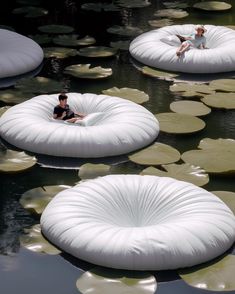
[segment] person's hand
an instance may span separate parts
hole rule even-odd
[[[66,111],[65,110],[62,114],[61,118],[63,119],[66,115]]]

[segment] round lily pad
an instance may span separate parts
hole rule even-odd
[[[155,116],[158,120],[160,125],[160,130],[167,133],[176,134],[184,134],[197,132],[201,130],[205,127],[205,122],[199,118],[196,117],[191,115],[186,114],[172,113],[160,113],[155,115]]]
[[[129,100],[138,104],[141,104],[149,100],[149,95],[144,92],[137,89],[129,88],[120,88],[115,87],[105,90],[102,91],[103,94],[113,96],[120,97]]]
[[[143,30],[137,27],[129,26],[123,26],[115,25],[107,29],[107,32],[114,34],[125,36],[129,36],[131,37],[136,36],[143,33]]]
[[[174,178],[178,180],[185,181],[192,183],[198,186],[202,186],[206,185],[209,181],[209,177],[207,173],[201,168],[197,166],[191,165],[186,163],[180,164],[176,164],[172,163],[174,164],[162,165],[163,170],[158,169],[154,167],[149,167],[143,170],[140,174],[143,175],[152,175],[164,177],[170,177]]]
[[[116,41],[114,42],[110,42],[110,46],[117,49],[122,50],[129,50],[130,42],[131,41]]]
[[[59,250],[50,243],[42,236],[41,232],[41,228],[39,224],[37,224],[28,229],[24,230],[26,234],[20,236],[20,240],[21,246],[22,246],[34,252],[40,253],[44,253],[52,255],[57,255],[61,253],[61,251]]]
[[[51,93],[56,92],[54,93],[60,92],[62,88],[63,88],[61,83],[57,81],[44,77],[36,76],[38,77],[21,79],[15,84],[15,88],[23,92],[28,93],[39,93],[37,94],[43,93],[41,94],[47,93]]]
[[[17,104],[25,101],[29,99],[30,98],[32,98],[33,94],[31,93],[26,93],[19,90],[12,90],[8,89],[0,92],[0,100],[4,102],[4,103],[11,104]]]
[[[216,1],[207,1],[203,2],[196,3],[192,6],[195,8],[208,11],[221,11],[231,9],[232,5],[228,3],[224,2]]]
[[[46,25],[40,26],[39,25],[38,30],[44,33],[53,34],[65,34],[72,33],[74,30],[74,28],[69,26],[63,25],[58,25],[53,24],[49,25]]]
[[[118,2],[117,0],[117,5],[121,7],[128,8],[141,8],[146,7],[152,4],[147,0],[119,0]]]
[[[171,84],[170,88],[169,88],[171,92],[175,92],[179,93],[184,92],[197,92],[203,94],[213,94],[215,93],[214,89],[212,89],[209,85],[201,84],[182,83],[176,83],[172,85]]]
[[[30,156],[24,152],[22,151],[20,152],[12,150],[6,149],[8,150],[1,151],[0,164],[0,172],[5,173],[14,173],[23,172],[31,168],[32,167],[36,164],[36,158],[32,156]]]
[[[81,179],[91,179],[95,178],[99,176],[104,176],[110,174],[110,168],[112,168],[108,165],[102,164],[95,164],[88,163],[84,164],[80,167],[79,172],[78,174]]]
[[[219,80],[214,80],[209,83],[209,86],[214,90],[224,92],[235,92],[235,79],[217,79]]]
[[[235,192],[227,191],[212,191],[211,193],[215,194],[218,197],[229,207],[231,211],[235,214]]]
[[[151,68],[147,66],[145,66],[141,68],[141,72],[146,75],[149,76],[161,79],[170,80],[173,78],[177,77],[179,75],[174,73],[173,73],[159,70]]]
[[[90,64],[76,64],[66,67],[64,73],[75,77],[77,78],[94,79],[99,79],[106,78],[112,75],[112,69],[110,68],[103,68],[99,66],[98,67],[90,68]]]
[[[203,266],[198,266],[178,271],[179,275],[185,282],[191,286],[202,289],[206,290],[217,291],[235,291],[235,281],[234,277],[235,265],[235,255],[228,255],[221,259],[217,260],[213,262],[208,263]]]
[[[45,186],[32,189],[25,192],[22,196],[20,200],[20,204],[26,209],[35,214],[41,214],[45,208],[54,196],[60,192],[68,188],[70,188],[70,186],[60,185],[55,185],[53,186]]]
[[[183,161],[192,164],[200,166],[205,169],[205,171],[209,173],[220,174],[227,174],[235,172],[235,140],[229,139],[214,139],[206,138],[200,141],[198,148],[202,150],[191,150],[184,153],[181,155]]]
[[[51,42],[52,42],[52,38],[47,34],[36,34],[34,35],[29,35],[28,37],[32,39],[36,42],[41,45],[47,44]]]
[[[226,109],[235,109],[235,93],[218,93],[218,92],[216,93],[211,95],[207,95],[202,98],[201,101],[207,105],[215,108]]]
[[[168,8],[183,8],[181,9],[189,7],[189,4],[186,2],[179,1],[173,2],[169,1],[169,2],[167,1],[162,3],[164,4],[163,5],[167,7]]]
[[[114,4],[112,3],[103,3],[99,2],[97,3],[86,3],[82,4],[81,8],[84,10],[99,12],[104,11],[114,11],[112,12],[118,11],[121,9]]]
[[[173,23],[173,20],[166,18],[161,18],[163,19],[153,20],[149,20],[148,23],[150,26],[157,28],[160,28],[161,27],[173,25],[174,21]]]
[[[86,47],[81,49],[78,51],[78,55],[88,57],[109,57],[115,55],[117,53],[117,49],[109,47],[101,46],[89,46],[91,47]]]
[[[168,145],[161,143],[156,143],[144,149],[133,154],[128,156],[129,160],[133,162],[144,165],[158,165],[171,163],[176,162],[180,159],[180,153],[174,148]]]
[[[10,108],[12,107],[10,106],[3,106],[5,107],[1,107],[0,110],[0,118],[3,114],[4,113]]]
[[[154,13],[154,16],[159,17],[176,18],[176,19],[183,18],[188,16],[188,13],[185,11],[181,9],[176,9],[170,8],[172,9],[160,9]]]
[[[73,34],[71,35],[58,35],[58,36],[53,38],[53,42],[58,45],[65,46],[73,46],[71,47],[80,46],[85,46],[94,44],[96,41],[93,37],[87,36],[81,39],[78,39],[78,35],[77,34]]]
[[[86,272],[77,280],[76,285],[79,291],[83,294],[109,294],[111,289],[112,293],[145,294],[154,294],[157,288],[157,283],[155,277],[151,275],[143,273],[135,272],[120,271],[111,269],[99,268],[98,267]]]
[[[47,48],[43,48],[45,58],[55,58],[62,59],[67,58],[69,57],[78,55],[78,51],[75,49],[63,47],[45,47]]]
[[[16,8],[11,12],[14,14],[23,14],[24,16],[25,17],[30,18],[34,18],[43,16],[48,14],[48,10],[45,9],[40,7],[26,6],[24,7]]]
[[[188,100],[184,100],[182,101],[176,101],[171,103],[170,105],[170,109],[174,112],[178,113],[191,115],[196,116],[203,116],[209,114],[211,111],[211,109],[202,103],[200,102],[192,101]]]

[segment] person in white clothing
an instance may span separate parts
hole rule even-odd
[[[192,47],[200,49],[206,49],[206,39],[204,35],[204,34],[206,31],[205,27],[202,25],[197,25],[195,28],[196,32],[188,37],[186,37],[178,36],[182,42],[181,46],[177,49],[176,54],[178,57],[187,50],[191,48],[189,47]]]

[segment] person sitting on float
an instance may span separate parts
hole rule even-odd
[[[59,103],[58,105],[54,107],[53,117],[54,119],[63,120],[67,122],[74,123],[79,120],[82,120],[85,116],[85,115],[80,113],[74,112],[72,111],[67,103],[68,96],[64,93],[60,93],[58,97]]]
[[[184,52],[192,47],[200,49],[206,49],[206,39],[204,35],[205,32],[207,31],[203,25],[198,25],[195,27],[196,33],[191,34],[189,37],[185,37],[178,35],[177,36],[180,40],[182,42],[181,46],[177,49],[176,54],[177,56],[181,56]]]

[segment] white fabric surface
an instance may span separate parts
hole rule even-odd
[[[129,50],[131,55],[137,60],[142,63],[149,66],[171,71],[194,73],[213,73],[235,71],[235,56],[234,52],[235,44],[235,31],[231,29],[221,26],[205,25],[207,31],[204,35],[206,38],[206,45],[209,49],[204,49],[191,48],[187,51],[179,58],[176,54],[177,47],[181,45],[173,35],[180,34],[178,35],[188,36],[195,32],[195,25],[191,24],[187,24],[183,25],[176,25],[168,26],[141,34],[131,42]]]
[[[18,33],[3,29],[0,29],[0,78],[12,77],[29,72],[35,69],[40,65],[44,58],[43,51],[39,45],[36,42],[29,38],[19,34]]]
[[[63,250],[79,258],[95,264],[115,268],[134,270],[161,270],[187,267],[210,260],[226,251],[233,243],[235,239],[235,217],[229,208],[217,197],[203,189],[192,184],[165,177],[130,175],[110,175],[92,180],[85,181],[70,189],[63,191],[56,195],[46,208],[41,217],[42,231],[49,240]]]
[[[159,132],[159,123],[152,113],[143,107],[130,101],[116,97],[86,93],[87,94],[68,93],[68,103],[74,112],[80,112],[88,115],[82,123],[70,123],[59,120],[54,120],[52,117],[54,108],[58,103],[58,94],[48,95],[40,95],[20,104],[14,106],[4,113],[0,119],[0,133],[1,137],[11,144],[25,150],[31,151],[37,153],[57,156],[90,158],[88,157],[103,157],[124,154],[141,148],[151,143],[157,136]]]

